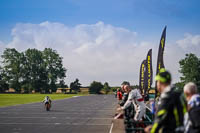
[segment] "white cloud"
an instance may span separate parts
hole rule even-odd
[[[179,61],[184,58],[186,53],[193,53],[200,57],[200,52],[199,54],[200,48],[200,35],[193,35],[188,33],[183,36],[185,37],[181,39],[176,41],[174,44],[168,44],[166,45],[165,56],[165,61],[166,67],[170,70],[173,75],[173,79],[176,81],[180,79],[178,78],[182,75],[178,72],[179,68]]]
[[[69,27],[63,24],[59,23],[52,23],[47,21],[39,24],[23,23],[17,24],[12,30],[12,40],[8,44],[4,44],[0,42],[0,47],[13,47],[21,51],[23,51],[29,48],[36,48],[42,50],[46,47],[52,48],[58,51],[64,59],[64,65],[68,70],[66,82],[68,83],[72,81],[76,78],[79,78],[81,83],[86,85],[95,80],[101,81],[103,82],[107,81],[113,85],[119,85],[122,81],[127,80],[134,84],[138,83],[139,70],[140,64],[146,57],[148,49],[153,48],[153,57],[154,71],[156,65],[157,57],[158,43],[144,41],[139,43],[137,40],[137,33],[124,28],[117,27],[101,22],[92,25],[82,24],[73,27]],[[178,41],[174,44],[166,44],[165,58],[165,62],[166,66],[173,74],[175,73],[174,79],[177,80],[179,75],[177,71],[179,66],[178,63],[179,60],[184,57],[185,52],[185,48],[191,41],[194,47],[200,47],[199,35],[194,36],[190,35],[189,37],[187,36],[183,39]],[[160,39],[158,36],[158,40]]]
[[[184,35],[184,39],[178,40],[176,43],[184,50],[188,52],[192,52],[190,51],[197,53],[199,53],[200,47],[200,35],[193,35],[188,33]]]

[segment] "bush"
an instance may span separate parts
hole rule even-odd
[[[100,94],[100,92],[104,86],[103,86],[101,82],[93,81],[90,85],[89,89],[89,93],[92,94]]]

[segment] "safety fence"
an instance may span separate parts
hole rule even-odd
[[[143,121],[142,122],[134,121],[135,110],[133,105],[130,106],[130,107],[125,110],[124,114],[124,118],[125,132],[128,133],[142,133],[144,132],[144,128],[147,126],[152,124],[153,122],[153,114],[150,112],[152,112],[150,108],[147,105],[146,108],[146,113]]]

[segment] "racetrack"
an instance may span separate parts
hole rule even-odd
[[[116,105],[116,100],[113,95],[93,95],[87,96],[75,97],[68,99],[53,101],[52,107],[50,112],[45,111],[44,107],[42,103],[37,103],[21,105],[8,107],[0,108],[0,132],[3,133],[95,133],[109,133],[110,128],[112,119],[114,115],[114,109]]]

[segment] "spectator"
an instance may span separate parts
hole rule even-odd
[[[186,112],[186,105],[184,101],[183,97],[180,92],[176,92],[171,86],[170,88],[171,80],[171,74],[167,71],[165,69],[161,69],[157,76],[156,77],[157,85],[157,89],[160,94],[160,98],[158,103],[158,107],[154,122],[153,126],[147,126],[149,127],[145,128],[145,132],[158,133],[168,133],[183,132],[184,127],[183,126],[184,115]]]
[[[122,99],[122,92],[119,88],[117,91],[117,97],[119,101],[119,103]]]
[[[121,103],[120,101],[119,104],[121,107],[124,106],[124,105],[126,102],[128,98],[128,94],[126,89],[123,87],[126,85],[130,85],[130,83],[126,81],[124,81],[121,85],[121,90],[123,95]],[[134,109],[133,105],[132,107],[131,105],[130,107],[124,110],[124,113],[125,118],[130,118],[128,117],[133,116],[131,115]],[[120,113],[114,118],[116,119],[120,118],[123,114],[121,111],[122,110],[118,110]]]
[[[125,81],[121,84],[121,88],[123,96],[122,100],[120,104],[120,106],[123,106],[126,102],[128,98],[128,94],[127,90],[125,90],[124,86],[127,85],[131,86],[130,85],[130,83],[126,81]]]
[[[112,92],[114,93],[116,99],[117,97],[117,91]]]
[[[136,89],[132,90],[130,86],[131,85],[125,85],[124,88],[129,94],[127,95],[129,95],[127,100],[125,104],[124,103],[123,107],[122,107],[117,110],[125,110],[127,108],[133,103],[135,107],[136,114],[134,118],[135,121],[139,121],[143,119],[142,118],[145,114],[146,110],[144,100],[142,96],[139,92],[140,91]]]
[[[198,94],[197,93],[197,87],[194,83],[190,82],[191,83],[187,83],[184,87],[184,93],[186,97],[188,104],[188,119],[185,120],[185,133],[200,133],[200,95]]]
[[[122,85],[121,87],[123,95],[122,100],[119,104],[121,106],[123,106],[126,102],[128,98],[128,94],[126,90],[124,88],[125,85]]]

